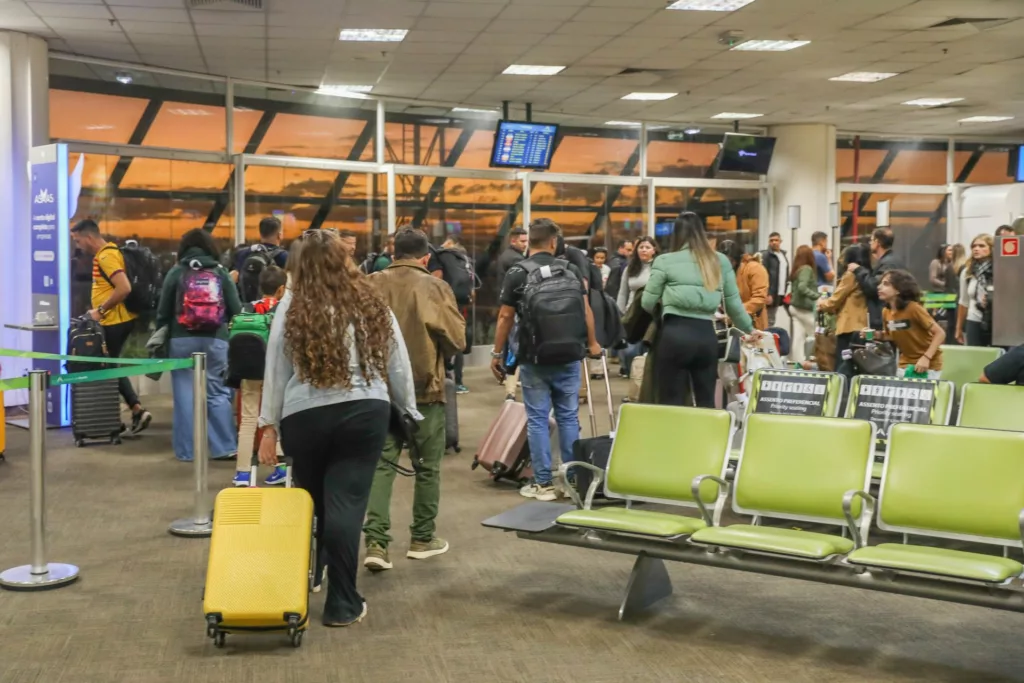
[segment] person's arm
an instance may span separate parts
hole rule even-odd
[[[271,326],[267,347],[260,413],[258,424],[263,428],[259,453],[260,462],[268,465],[276,463],[276,450],[279,426],[282,419],[285,389],[294,373],[294,369],[291,357],[286,352],[284,335],[287,313],[291,300],[290,290],[279,304]]]
[[[814,301],[818,299],[819,293],[816,283],[816,276],[815,269],[809,266],[804,266],[798,271],[796,280],[793,284],[793,288],[799,293],[801,297]]]
[[[168,273],[165,278],[162,286],[160,299],[157,306],[156,323],[157,329],[170,325],[174,318],[176,302],[176,293],[181,271],[180,266],[174,265]]]
[[[962,269],[960,275],[960,291],[957,309],[957,316],[955,334],[956,341],[961,344],[965,344],[964,335],[964,327],[969,309],[968,284],[966,269]]]
[[[513,306],[503,304],[499,310],[495,333],[494,344],[492,348],[491,369],[499,383],[504,381],[505,372],[504,357],[507,341],[515,320],[516,310]]]
[[[1008,385],[1014,383],[1021,384],[1021,378],[1024,374],[1024,346],[1016,346],[985,367],[979,381],[986,384]]]
[[[720,255],[720,266],[722,270],[722,275],[725,310],[733,325],[748,335],[753,332],[753,323],[743,304],[740,297],[735,274],[728,260],[724,255]]]
[[[585,312],[588,340],[588,351],[591,356],[596,357],[601,355],[601,347],[596,337],[596,330],[595,321],[592,309],[589,302],[589,297],[585,293],[583,297],[585,305]]]
[[[834,313],[843,307],[846,301],[853,292],[857,285],[855,277],[851,274],[847,273],[841,279],[833,293],[828,299],[820,300],[818,304],[818,310],[825,313]]]
[[[447,358],[464,351],[466,343],[466,322],[459,310],[453,293],[450,287],[439,288],[441,301],[436,304],[431,303],[426,312],[426,326],[437,344],[442,355]]]
[[[751,298],[745,304],[746,310],[753,316],[759,315],[766,305],[769,286],[767,272],[763,267],[748,269],[750,271],[750,280]]]
[[[228,319],[242,312],[242,304],[237,287],[229,274],[222,271],[221,278],[225,296]]]
[[[114,289],[106,300],[100,304],[98,308],[90,312],[91,317],[95,320],[99,321],[114,308],[125,300],[132,290],[131,285],[125,273],[123,261],[118,250],[105,248],[97,259],[97,265],[101,274]]]
[[[924,373],[929,370],[932,360],[945,340],[946,336],[945,332],[933,319],[922,306],[919,311],[915,316],[915,323],[924,325],[927,324],[931,336],[931,340],[928,348],[915,365],[915,371],[919,373]]]
[[[653,313],[656,306],[661,299],[665,286],[667,278],[667,272],[662,269],[662,265],[657,257],[652,265],[650,276],[642,294],[641,303],[641,307],[649,313]]]
[[[417,409],[414,380],[411,362],[398,321],[393,312],[389,309],[392,337],[392,346],[388,361],[388,384],[392,402],[401,408],[403,412],[417,421],[424,420],[423,416]]]
[[[629,289],[628,278],[625,287],[620,286],[616,298],[617,306],[621,314],[625,314],[627,310],[628,293]]]
[[[833,283],[836,279],[831,262],[831,258],[827,255],[823,255],[823,258],[819,261],[816,255],[816,264],[822,267],[823,277],[826,282]]]
[[[878,294],[877,289],[879,280],[872,276],[870,269],[861,265],[853,271],[855,277],[860,288],[868,301],[878,301]]]
[[[945,269],[944,264],[936,258],[930,263],[929,270],[929,280],[931,285],[935,291],[944,291],[946,286],[945,277],[944,278]]]

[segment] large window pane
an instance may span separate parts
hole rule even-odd
[[[1015,182],[1015,172],[1011,159],[1016,146],[972,143],[956,143],[955,162],[955,182],[993,184],[1006,184]]]
[[[657,177],[704,178],[711,177],[713,165],[719,153],[721,138],[710,138],[706,136],[692,137],[688,140],[668,140],[668,133],[650,132],[647,153],[648,176]]]
[[[646,233],[646,187],[564,183],[533,182],[531,194],[531,217],[535,219],[542,217],[550,218],[560,225],[567,242],[588,251],[596,247],[613,248],[617,241],[625,239],[635,239]]]
[[[836,172],[838,182],[846,182],[927,185],[943,185],[947,183],[946,163],[948,151],[947,142],[873,140],[861,139],[858,152],[854,139],[838,139],[837,143]]]
[[[760,200],[760,190],[750,189],[657,188],[655,197],[656,203],[656,223],[671,228],[665,224],[672,223],[682,211],[692,211],[702,218],[710,235],[720,240],[730,239],[739,243],[748,254],[756,251],[758,243]],[[664,250],[673,247],[670,237],[664,235],[657,238],[660,247]]]

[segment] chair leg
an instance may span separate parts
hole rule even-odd
[[[673,591],[672,583],[665,567],[663,560],[649,557],[646,553],[641,553],[636,559],[619,612],[619,621],[630,618],[652,606],[661,600],[670,596]]]

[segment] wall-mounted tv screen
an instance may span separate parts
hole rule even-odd
[[[764,175],[768,173],[776,141],[776,138],[733,133],[729,133],[725,135],[719,158],[718,170],[724,172],[732,172]]]
[[[1016,154],[1011,153],[1011,157],[1015,160],[1014,169],[1014,175],[1016,182],[1024,182],[1024,146],[1019,146],[1016,151]]]
[[[490,163],[491,167],[545,170],[550,166],[555,138],[559,128],[557,124],[550,124],[501,120],[498,124]]]

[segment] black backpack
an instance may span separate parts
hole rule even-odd
[[[587,354],[586,304],[581,291],[581,283],[565,261],[557,260],[550,265],[542,266],[526,259],[518,264],[528,274],[519,309],[520,328],[519,361],[535,365],[560,365],[581,361]]]
[[[136,240],[128,240],[120,249],[125,267],[125,273],[131,286],[131,291],[123,302],[129,312],[139,314],[157,309],[160,298],[163,280],[163,270],[159,260],[148,247],[141,246]],[[100,274],[113,287],[110,277],[100,269]]]
[[[67,355],[92,358],[107,356],[104,333],[100,324],[87,316],[72,319],[69,328],[67,346]],[[72,373],[103,369],[106,365],[97,363],[68,360],[65,365],[67,372]]]
[[[240,297],[244,301],[255,301],[261,298],[261,294],[259,286],[259,280],[262,273],[267,267],[276,265],[276,257],[283,250],[278,247],[271,247],[261,244],[251,246],[240,268],[238,284]]]
[[[442,268],[443,279],[451,286],[457,303],[463,306],[471,303],[472,293],[476,287],[477,280],[471,261],[463,251],[455,249],[434,249],[434,254]]]

